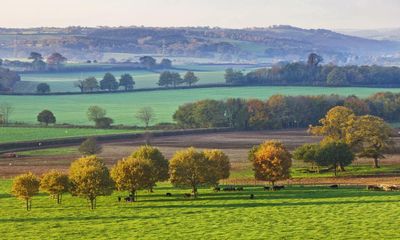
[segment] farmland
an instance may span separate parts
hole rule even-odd
[[[30,141],[34,140],[53,139],[71,137],[91,136],[111,134],[126,133],[133,133],[138,131],[130,130],[121,130],[113,129],[107,130],[103,129],[81,128],[46,128],[12,127],[0,127],[0,143],[9,142]]]
[[[154,109],[156,116],[156,122],[172,122],[172,115],[180,105],[201,99],[225,99],[231,97],[266,99],[274,94],[293,95],[308,95],[337,94],[345,96],[354,94],[360,97],[366,97],[377,92],[389,91],[389,89],[381,88],[368,88],[338,87],[327,88],[321,87],[290,87],[265,86],[261,87],[233,87],[175,90],[144,92],[109,94],[81,95],[45,96],[0,96],[0,102],[7,102],[12,103],[15,110],[9,119],[13,122],[35,123],[37,114],[44,109],[49,109],[56,115],[58,123],[84,124],[89,124],[86,115],[86,111],[89,106],[96,105],[103,107],[107,110],[107,115],[113,118],[116,124],[138,125],[140,124],[135,117],[135,113],[140,107],[149,106]],[[399,88],[391,88],[390,92],[400,92]]]

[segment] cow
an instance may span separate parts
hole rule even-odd
[[[213,190],[214,192],[218,192],[222,190],[221,189],[220,187],[214,187]]]
[[[171,197],[173,195],[171,193],[167,192],[166,195],[167,197]]]
[[[281,185],[283,186],[278,185],[277,186],[273,186],[272,188],[275,192],[275,190],[280,190],[285,188],[285,186]]]
[[[192,196],[193,195],[189,193],[185,193],[184,196],[184,198],[191,198]]]
[[[270,189],[270,187],[268,186],[264,186],[263,189],[265,191],[269,191]]]
[[[254,199],[255,198],[254,194],[250,194],[250,199]]]
[[[239,191],[243,191],[245,189],[242,187],[237,187],[236,190]]]
[[[371,190],[378,191],[384,190],[382,188],[376,185],[368,185],[367,188],[367,190]]]
[[[340,188],[339,187],[339,185],[335,184],[334,185],[330,185],[329,188],[336,189]]]
[[[118,202],[121,202],[122,199],[121,196],[118,196]]]

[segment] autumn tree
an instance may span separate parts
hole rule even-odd
[[[204,153],[205,156],[208,160],[211,167],[209,170],[209,181],[211,184],[218,185],[220,180],[229,178],[231,166],[229,158],[223,151],[214,149],[215,150],[205,150]]]
[[[183,82],[190,86],[191,86],[199,81],[199,78],[193,73],[195,72],[189,71],[185,73],[183,80]]]
[[[390,138],[391,128],[386,124],[384,120],[378,117],[370,115],[363,115],[365,116],[358,117],[354,124],[354,127],[349,130],[349,134],[347,135],[348,141],[355,143],[359,158],[360,157],[372,158],[374,161],[372,166],[379,169],[379,159],[384,158],[384,151],[388,149],[392,142]]]
[[[101,153],[102,149],[102,148],[97,142],[96,138],[92,137],[91,137],[87,139],[79,146],[78,151],[84,155],[93,155]]]
[[[354,155],[350,148],[346,143],[339,141],[329,141],[331,142],[323,143],[318,149],[316,153],[317,157],[316,158],[318,165],[323,166],[328,166],[332,168],[336,177],[338,168],[350,165],[354,159]]]
[[[125,91],[130,90],[134,88],[135,82],[133,78],[130,74],[123,74],[120,78],[119,82],[119,86],[121,86],[125,88]]]
[[[136,118],[140,121],[144,123],[145,127],[147,128],[151,122],[155,119],[155,115],[154,110],[150,107],[146,106],[148,107],[142,107],[141,110],[140,108],[136,114]]]
[[[96,206],[96,198],[99,196],[104,196],[112,194],[113,183],[110,177],[109,171],[102,160],[97,157],[93,155],[91,156],[83,157],[73,162],[72,163],[69,170],[69,174],[71,185],[71,191],[72,195],[81,197],[86,199],[90,202],[90,206],[93,210]]]
[[[56,123],[56,118],[52,112],[48,110],[43,110],[43,111],[39,113],[37,117],[37,121],[46,125],[47,126],[49,125],[47,124],[52,124]]]
[[[48,193],[54,198],[57,200],[57,204],[61,204],[62,202],[62,194],[68,192],[69,188],[69,180],[68,175],[62,173],[56,170],[50,170],[50,171],[46,173],[41,177],[40,184],[40,189]]]
[[[153,176],[154,169],[153,168],[154,166],[149,159],[141,159],[132,157],[128,157],[117,162],[117,164],[113,167],[111,171],[111,175],[114,181],[116,186],[119,191],[129,191],[133,197],[132,201],[136,201],[136,194],[138,190],[147,189],[151,189],[155,184],[156,180]]]
[[[284,145],[280,142],[274,141],[266,141],[260,145],[253,148],[249,153],[249,159],[253,164],[253,168],[256,180],[269,181],[273,187],[276,181],[288,179],[290,176],[290,168],[292,164],[291,159],[291,155]]]
[[[64,56],[59,53],[56,52],[47,57],[47,64],[48,64],[50,68],[55,68],[53,69],[59,70],[62,65],[68,60]]]
[[[168,180],[169,176],[168,171],[169,162],[168,161],[164,156],[159,149],[148,145],[144,145],[146,146],[142,146],[137,150],[133,153],[131,157],[138,159],[148,159],[152,165],[152,178],[154,182],[159,182]],[[150,189],[151,191],[153,186],[152,185]]]
[[[35,175],[30,172],[29,173],[20,175],[14,178],[12,186],[12,194],[18,198],[19,198],[26,201],[26,208],[28,211],[31,210],[32,206],[32,197],[37,194],[38,194],[39,190],[40,181],[39,180]]]
[[[209,171],[210,167],[210,162],[205,156],[203,152],[199,152],[195,149],[191,147],[187,149],[176,152],[170,161],[169,168],[170,180],[173,185],[179,187],[190,187],[195,197],[196,197],[198,192],[198,188],[201,184],[205,184],[210,183]]]
[[[256,99],[252,99],[247,101],[248,123],[249,127],[255,129],[262,129],[266,127],[269,119],[267,111],[267,107],[266,103],[260,100]]]

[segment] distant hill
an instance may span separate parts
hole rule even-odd
[[[242,61],[256,62],[278,60],[287,61],[302,60],[311,52],[316,52],[324,57],[326,62],[347,63],[373,63],[380,57],[400,50],[400,42],[375,40],[346,35],[328,30],[320,29],[303,29],[290,26],[273,26],[266,28],[231,29],[199,27],[173,28],[126,27],[114,28],[105,27],[99,28],[86,28],[80,27],[60,28],[0,29],[0,57],[25,57],[32,51],[37,51],[47,55],[57,50],[70,59],[80,59],[78,60],[101,58],[104,53],[111,53],[157,54],[164,56],[178,56],[193,57],[216,58],[231,62]]]
[[[348,29],[344,29],[336,30],[341,33],[345,34],[366,38],[378,40],[400,41],[400,26],[399,28],[379,29],[370,29],[366,30],[360,29],[362,30]]]

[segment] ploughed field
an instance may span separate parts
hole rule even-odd
[[[400,192],[369,191],[359,187],[341,187],[337,189],[330,189],[325,186],[288,186],[282,191],[263,191],[262,186],[245,186],[244,191],[228,192],[214,192],[210,189],[199,189],[199,199],[186,199],[182,196],[190,190],[172,188],[169,184],[163,183],[156,187],[153,194],[141,190],[138,194],[138,202],[131,203],[117,201],[118,196],[126,197],[128,193],[114,192],[112,196],[97,198],[97,209],[90,211],[88,202],[84,199],[64,195],[62,205],[58,205],[47,194],[41,193],[33,198],[31,211],[27,212],[23,201],[16,199],[10,195],[11,180],[0,180],[0,233],[2,239],[187,239],[387,239],[400,239],[398,228],[400,205]],[[171,197],[165,196],[167,192],[172,193]],[[250,194],[254,194],[254,199],[249,198]]]
[[[138,125],[142,124],[135,117],[136,112],[143,106],[149,106],[153,108],[156,115],[156,121],[153,123],[162,122],[173,122],[172,115],[180,105],[202,99],[224,99],[232,97],[249,99],[251,98],[266,99],[271,96],[276,94],[291,95],[308,95],[337,94],[345,96],[352,95],[356,95],[360,97],[366,97],[378,92],[390,91],[393,92],[400,92],[400,88],[393,88],[389,89],[381,88],[366,88],[344,87],[329,88],[323,87],[295,87],[259,86],[257,87],[229,87],[215,88],[193,89],[141,92],[105,94],[75,95],[47,96],[0,96],[0,102],[7,102],[12,103],[14,109],[13,113],[10,117],[10,121],[15,122],[36,123],[36,118],[38,113],[45,109],[51,110],[55,115],[57,119],[57,123],[82,124],[91,124],[86,117],[86,112],[89,106],[96,105],[103,107],[107,110],[107,116],[114,119],[115,124]]]

